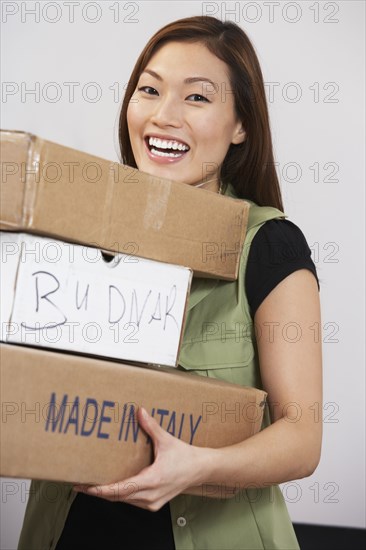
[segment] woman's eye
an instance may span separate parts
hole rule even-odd
[[[152,95],[156,92],[157,94],[157,91],[153,88],[149,86],[143,86],[139,88],[138,87],[138,91],[143,91],[150,95]]]
[[[195,99],[195,101],[197,101],[201,102],[201,101],[205,102],[209,102],[209,100],[203,96],[199,94],[192,94],[188,97],[200,98],[199,99]]]

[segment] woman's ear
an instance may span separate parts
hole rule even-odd
[[[238,144],[242,143],[245,139],[246,137],[246,133],[244,129],[243,124],[239,122],[237,127],[234,133],[232,141],[233,144]]]

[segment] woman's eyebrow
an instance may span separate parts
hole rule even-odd
[[[200,76],[196,76],[198,77],[189,77],[184,80],[184,84],[189,84],[197,82],[207,82],[211,84],[216,91],[218,91],[219,87],[217,83],[215,83],[210,79],[206,77]],[[160,81],[163,81],[163,79],[159,74],[154,71],[150,69],[145,69],[141,74],[145,73],[149,74],[155,78]]]

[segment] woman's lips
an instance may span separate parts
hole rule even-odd
[[[145,146],[147,153],[148,157],[153,161],[159,164],[168,164],[175,163],[180,161],[186,156],[189,151],[185,152],[184,152],[177,150],[169,150],[169,152],[171,152],[175,154],[179,154],[179,156],[177,157],[160,156],[153,153],[150,149],[148,143],[146,139],[144,139]]]

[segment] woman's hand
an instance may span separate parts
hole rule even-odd
[[[110,501],[123,501],[151,511],[156,511],[173,498],[184,491],[189,493],[189,487],[193,487],[192,494],[198,494],[201,482],[201,475],[204,470],[204,458],[206,449],[192,446],[173,436],[160,427],[156,420],[142,408],[137,411],[137,419],[142,428],[151,438],[154,450],[154,462],[136,475],[122,481],[107,485],[97,486],[76,485],[73,490],[93,496],[101,497]]]

